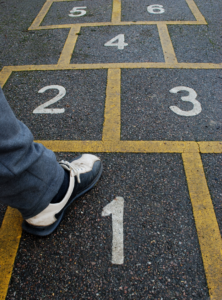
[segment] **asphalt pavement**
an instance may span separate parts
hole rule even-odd
[[[0,299],[94,299],[207,300],[222,300],[221,246],[222,220],[222,115],[221,96],[222,92],[221,53],[221,14],[222,4],[216,0],[163,0],[158,3],[148,0],[76,0],[35,1],[25,0],[1,0],[0,5],[0,83],[7,99],[17,118],[26,124],[33,133],[34,138],[56,152],[56,158],[70,160],[81,153],[92,152],[101,158],[104,170],[101,179],[92,190],[73,203],[58,229],[48,237],[41,238],[22,232],[12,242],[17,251],[4,262],[9,247],[0,228],[0,273],[2,267],[2,278],[6,278],[0,286]],[[38,113],[39,106],[54,98],[62,89],[66,94],[48,108],[59,109],[62,113]],[[0,226],[7,215],[6,207],[0,203]],[[121,207],[122,217],[116,215],[115,206],[118,201],[122,197]],[[114,211],[106,217],[104,211],[108,203],[113,203]],[[13,227],[6,230],[13,237]]]

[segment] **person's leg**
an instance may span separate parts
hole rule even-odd
[[[64,169],[57,163],[55,155],[53,152],[47,149],[42,144],[33,143],[33,136],[28,128],[16,118],[4,96],[3,92],[0,88],[0,201],[12,207],[16,208],[21,212],[24,219],[27,219],[34,216],[47,207],[51,200],[56,194],[62,184],[64,176]]]
[[[54,153],[40,144],[33,142],[33,136],[27,127],[21,122],[17,120],[5,98],[0,88],[0,202],[4,203],[19,210],[24,218],[23,227],[28,232],[39,235],[47,235],[54,231],[61,221],[68,206],[76,199],[94,186],[100,177],[102,172],[102,165],[100,159],[93,155],[85,154],[70,163],[63,161],[59,164],[56,160]]]

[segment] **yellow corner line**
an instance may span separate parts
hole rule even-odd
[[[63,65],[61,66],[68,65],[69,65],[76,42],[78,37],[78,33],[80,32],[81,26],[79,26],[78,24],[72,27],[71,28],[69,33],[62,51],[58,62],[58,65]]]
[[[183,142],[179,141],[114,141],[116,140],[110,141],[81,141],[43,140],[37,140],[36,143],[42,143],[46,147],[55,152],[93,152],[97,153],[101,152],[120,153],[181,153],[186,152],[188,153],[199,152],[198,144],[193,141],[187,141]]]
[[[200,153],[222,153],[222,141],[209,141],[211,142],[204,141],[200,141],[202,142],[198,142],[198,144],[200,148]]]
[[[118,22],[116,21],[115,23],[111,22],[107,22],[87,23],[77,23],[82,27],[93,27],[112,26],[120,26],[139,25],[158,25],[159,23],[169,25],[204,25],[208,24],[206,22],[198,21],[134,21],[136,22],[128,21],[124,21]],[[53,24],[55,25],[49,25],[39,26],[33,27],[35,26],[30,26],[29,30],[42,30],[57,29],[61,29],[70,28],[74,26],[74,24],[57,24],[59,25]]]
[[[121,107],[120,103],[121,75],[121,70],[119,69],[108,69],[107,82],[106,94],[105,109],[104,115],[103,136],[103,141],[120,141],[120,122],[121,124],[120,115]]]
[[[134,62],[136,63],[108,63],[86,64],[80,64],[58,65],[28,65],[8,66],[4,67],[0,73],[0,79],[3,83],[8,76],[10,76],[11,72],[26,71],[36,71],[59,70],[64,70],[99,69],[131,69],[150,68],[159,69],[157,68],[166,69],[222,69],[222,63],[217,64],[211,63],[167,63],[159,62],[161,63],[155,62],[151,63],[143,62],[145,63],[140,63]]]
[[[221,300],[222,294],[222,241],[218,225],[206,180],[200,155],[199,153],[183,153],[182,156],[186,175],[189,192],[192,205],[195,222],[202,256],[209,292],[211,299],[217,300]]]
[[[194,16],[198,22],[201,22],[201,24],[207,24],[207,23],[204,17],[201,13],[197,6],[193,0],[186,0],[187,3]]]
[[[121,21],[121,0],[113,0],[113,6],[112,15],[111,22],[114,23],[120,23]]]
[[[12,72],[12,68],[10,67],[3,67],[2,71],[0,73],[0,85],[3,89],[3,87],[7,81],[10,76]]]
[[[15,209],[8,207],[3,220],[2,225],[0,229],[0,299],[5,299],[7,295],[8,287],[10,282],[11,276],[13,269],[14,262],[17,252],[22,232],[22,226],[21,228],[22,219],[21,214]]]
[[[166,63],[170,63],[175,64],[177,63],[177,60],[172,43],[168,30],[167,25],[163,23],[158,23],[157,25],[160,39],[162,47],[165,60]]]
[[[38,29],[45,16],[49,10],[51,6],[54,1],[52,0],[47,0],[43,6],[39,13],[36,17],[31,25],[28,30],[34,30]]]

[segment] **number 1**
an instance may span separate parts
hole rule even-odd
[[[124,203],[124,199],[121,197],[116,197],[115,199],[104,207],[102,212],[102,216],[108,216],[112,213],[112,225],[113,231],[112,250],[112,263],[115,264],[123,264],[124,260],[123,239],[123,217]]]

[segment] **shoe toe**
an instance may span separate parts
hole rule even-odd
[[[92,171],[90,171],[80,174],[80,182],[79,184],[76,177],[75,180],[75,193],[77,194],[81,193],[81,194],[88,190],[94,186],[98,180],[101,174],[102,170],[102,164],[100,160],[95,161],[91,170]]]

